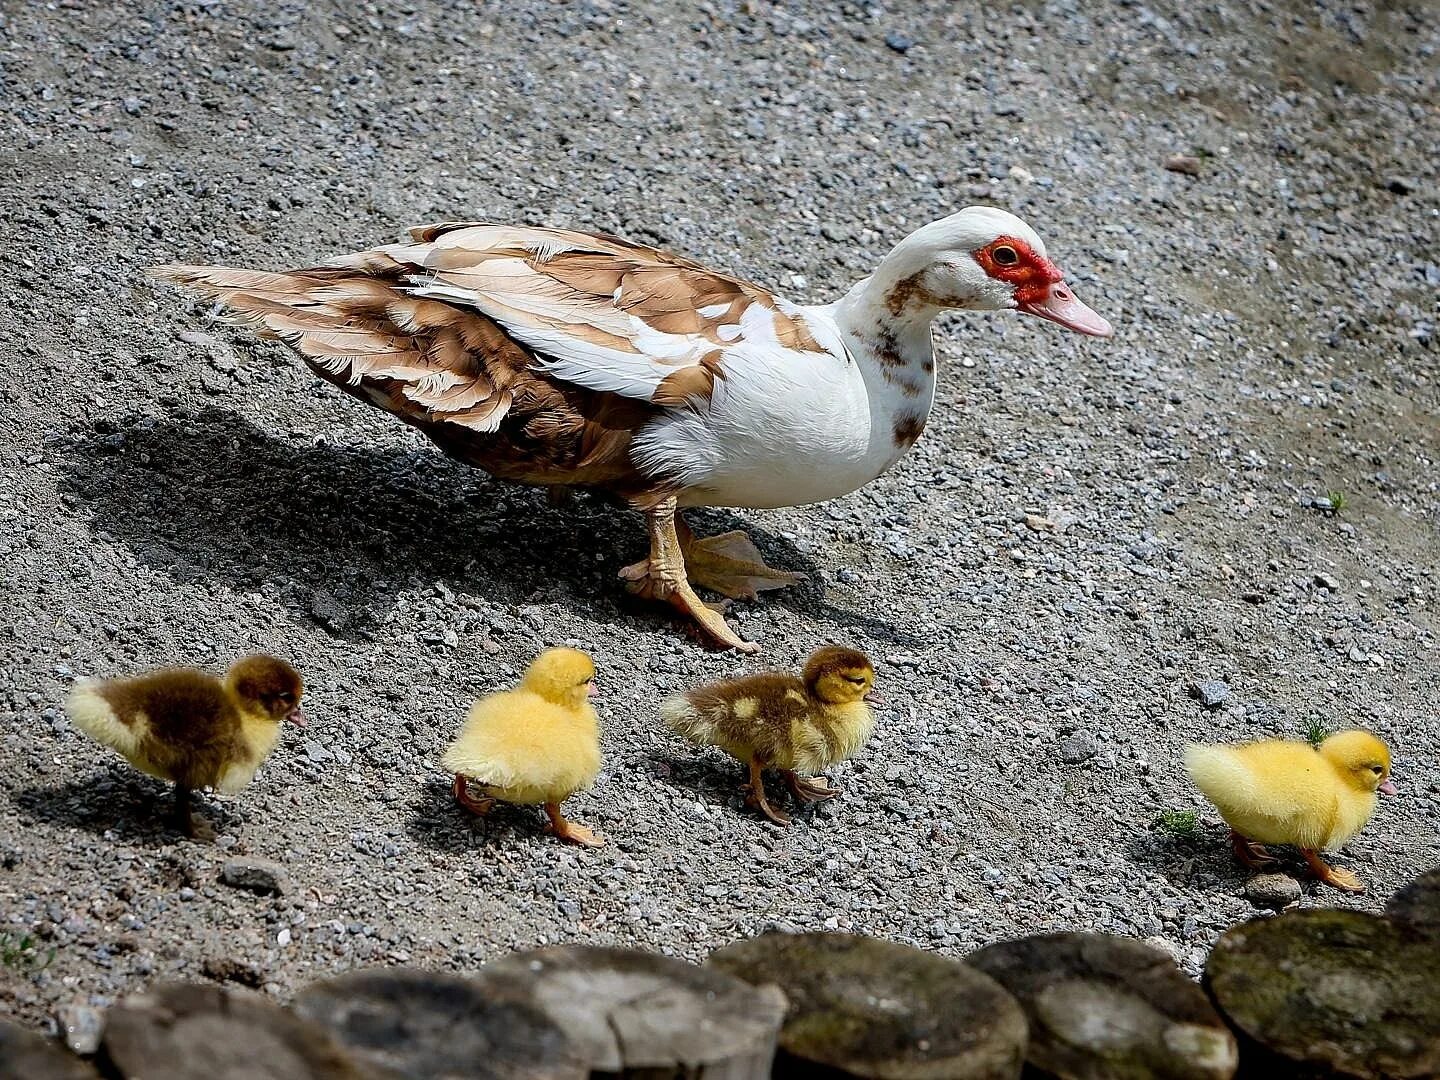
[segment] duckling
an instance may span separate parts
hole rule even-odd
[[[1363,892],[1363,884],[1354,872],[1329,866],[1318,856],[1321,850],[1338,848],[1359,832],[1374,813],[1377,791],[1389,796],[1398,792],[1390,776],[1391,759],[1386,744],[1368,731],[1352,730],[1334,734],[1315,747],[1303,742],[1272,740],[1232,746],[1191,744],[1184,755],[1186,768],[1198,788],[1218,809],[1232,831],[1232,844],[1238,860],[1255,870],[1275,862],[1262,844],[1289,844],[1298,848],[1319,880],[1344,891]]]
[[[552,648],[541,653],[530,665],[517,689],[487,695],[472,706],[460,733],[442,757],[443,767],[454,774],[453,794],[458,803],[482,817],[499,801],[522,805],[543,805],[555,837],[587,847],[603,846],[603,839],[586,827],[567,820],[560,811],[563,800],[592,784],[601,766],[597,714],[588,699],[598,695],[595,664],[585,652],[568,648]],[[478,800],[469,793],[468,782],[474,779],[485,793]]]
[[[69,696],[66,707],[71,723],[97,741],[117,751],[142,773],[175,783],[174,825],[189,838],[198,835],[191,814],[191,792],[209,786],[230,794],[245,787],[277,743],[282,720],[305,726],[299,704],[304,688],[302,678],[287,662],[269,655],[251,655],[234,662],[222,680],[196,669],[165,669],[134,678],[79,682]]]
[[[882,703],[873,690],[875,670],[864,652],[830,645],[811,654],[800,677],[779,673],[767,673],[727,681],[666,699],[661,706],[662,719],[674,730],[697,744],[717,746],[749,768],[745,803],[779,825],[789,824],[790,816],[770,806],[761,775],[766,768],[779,768],[796,803],[827,800],[840,792],[814,776],[858,752],[871,735],[875,720],[869,705]]]

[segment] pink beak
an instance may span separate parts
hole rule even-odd
[[[307,721],[301,709],[298,706],[285,715],[285,720],[299,727],[303,728],[307,727]]]
[[[886,703],[885,699],[873,688],[863,696],[863,700],[869,704],[883,707]]]
[[[1056,323],[1069,329],[1088,336],[1109,337],[1114,333],[1110,323],[1078,299],[1070,288],[1062,281],[1050,286],[1041,300],[1019,304],[1019,310]]]
[[[600,696],[600,691],[597,683],[592,681],[588,684],[587,695],[588,698],[596,698]]]
[[[1377,790],[1381,793],[1390,796],[1399,794],[1398,788],[1395,784],[1392,779],[1388,778],[1379,785]]]

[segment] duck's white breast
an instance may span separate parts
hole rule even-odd
[[[679,504],[768,508],[807,504],[842,496],[873,480],[909,448],[896,445],[890,394],[873,393],[859,364],[837,343],[838,352],[798,352],[775,346],[739,346],[726,354],[724,378],[717,381],[711,400],[701,407],[667,412],[640,432],[632,448],[632,457],[645,472],[677,479],[684,487]]]

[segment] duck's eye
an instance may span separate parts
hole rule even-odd
[[[1383,767],[1377,765],[1373,765],[1369,768],[1371,768],[1372,773],[1378,776],[1382,775],[1384,771]]]
[[[1001,245],[994,248],[991,253],[993,259],[999,266],[1015,266],[1019,261],[1018,251],[1009,245]]]
[[[294,701],[294,694],[290,692],[283,692],[279,694],[279,698],[282,703],[289,704]]]
[[[863,685],[866,681],[864,676],[858,676],[848,675],[845,676],[846,680],[855,685]]]

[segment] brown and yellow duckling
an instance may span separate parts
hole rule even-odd
[[[591,786],[601,766],[597,713],[588,700],[598,694],[594,662],[586,653],[568,647],[544,650],[530,665],[517,689],[490,694],[474,703],[459,734],[442,758],[442,766],[454,775],[454,797],[459,804],[482,817],[499,801],[520,805],[543,805],[557,838],[587,847],[602,847],[603,839],[587,828],[564,818],[560,805],[567,797]],[[484,796],[478,799],[468,792],[471,780],[479,784]]]
[[[287,662],[268,655],[252,655],[234,662],[223,679],[196,669],[165,669],[134,678],[80,682],[66,701],[70,722],[100,743],[117,751],[142,773],[175,783],[174,824],[188,837],[198,835],[191,814],[191,791],[208,786],[229,794],[245,787],[277,743],[282,720],[304,725],[299,703],[304,689],[302,678]]]
[[[815,776],[858,752],[872,734],[875,718],[869,704],[880,702],[873,690],[875,669],[863,652],[829,645],[811,654],[800,677],[782,673],[767,673],[730,680],[666,699],[661,706],[661,716],[671,728],[697,744],[719,747],[749,768],[746,804],[778,824],[789,824],[789,816],[769,805],[763,783],[763,770],[778,768],[797,803],[829,799],[839,792]]]

